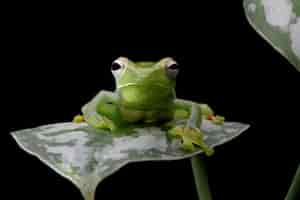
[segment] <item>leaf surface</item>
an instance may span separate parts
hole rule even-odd
[[[78,187],[86,200],[93,200],[97,185],[105,178],[112,174],[128,163],[135,162],[159,160],[161,161],[168,160],[174,160],[188,158],[198,154],[202,153],[201,148],[191,154],[182,150],[180,141],[176,139],[171,140],[166,136],[166,132],[157,127],[136,128],[128,135],[116,135],[104,130],[97,130],[92,128],[85,123],[78,124],[72,123],[59,123],[42,126],[36,128],[28,129],[12,132],[12,135],[23,150],[39,158],[43,162],[64,177],[68,179]],[[205,135],[205,142],[212,147],[222,144],[236,137],[248,128],[249,125],[233,122],[225,122],[223,126],[212,124],[209,120],[204,120],[201,129]]]

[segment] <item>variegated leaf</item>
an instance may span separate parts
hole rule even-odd
[[[180,143],[177,139],[170,140],[166,136],[166,132],[157,127],[137,128],[133,130],[131,134],[121,135],[114,135],[107,131],[101,130],[96,130],[90,127],[85,123],[78,124],[72,123],[59,123],[42,126],[36,128],[17,131],[12,133],[13,136],[21,148],[31,154],[36,156],[42,161],[61,175],[65,177],[75,184],[80,190],[86,200],[92,200],[97,186],[103,179],[112,174],[125,165],[132,162],[136,162],[158,160],[172,160],[188,158],[203,152],[199,149],[194,153],[189,153],[182,150]],[[203,120],[202,129],[206,136],[205,142],[211,146],[219,145],[228,141],[237,136],[249,127],[247,124],[235,123],[226,122],[223,126],[213,124],[209,121]]]
[[[244,9],[249,22],[258,33],[265,39],[278,51],[285,57],[300,71],[300,0],[244,0]]]

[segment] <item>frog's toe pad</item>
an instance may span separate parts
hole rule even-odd
[[[78,115],[74,116],[74,117],[72,121],[74,123],[81,123],[85,121],[84,117],[81,115]]]
[[[207,119],[213,121],[211,122],[217,125],[223,125],[225,121],[225,118],[223,116],[217,115],[216,116],[212,115],[208,115],[207,118]]]

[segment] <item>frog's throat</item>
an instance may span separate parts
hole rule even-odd
[[[142,84],[134,83],[126,83],[128,84],[123,84],[118,86],[117,89],[119,89],[130,86],[142,86]],[[152,84],[152,85],[167,89],[168,89],[170,88],[161,84],[155,83],[156,84]]]

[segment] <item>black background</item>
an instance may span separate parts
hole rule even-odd
[[[172,56],[180,63],[181,69],[176,90],[178,97],[210,104],[218,113],[225,116],[230,121],[238,121],[250,124],[251,128],[235,140],[216,148],[216,155],[207,159],[209,180],[214,199],[283,199],[289,186],[291,179],[299,161],[299,143],[297,139],[299,128],[300,99],[299,95],[300,74],[250,27],[243,13],[242,1],[230,1],[219,2],[209,1],[193,5],[155,5],[145,2],[130,9],[117,3],[113,6],[72,4],[66,5],[21,5],[14,5],[4,18],[7,23],[5,42],[6,42],[4,58],[8,61],[2,66],[6,69],[2,74],[9,78],[3,83],[5,94],[2,98],[7,101],[3,106],[8,112],[4,115],[5,123],[8,127],[4,134],[5,138],[2,150],[4,171],[4,191],[10,199],[80,199],[80,193],[69,181],[62,178],[38,160],[22,151],[10,137],[9,132],[51,123],[68,121],[80,111],[80,107],[102,89],[114,90],[114,82],[110,70],[110,63],[119,56],[127,56],[133,60],[158,60],[166,56]],[[101,183],[97,192],[97,199],[197,199],[189,160],[167,162],[148,162],[128,165]]]

